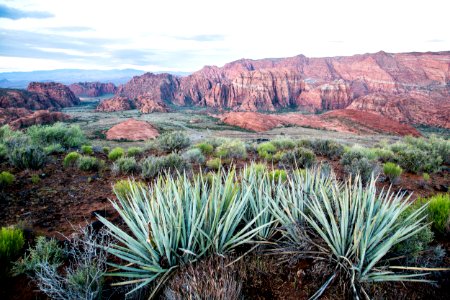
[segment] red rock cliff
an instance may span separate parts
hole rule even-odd
[[[116,93],[117,87],[112,83],[89,82],[79,82],[81,83],[76,83],[69,85],[69,89],[78,97],[82,96],[83,97],[96,97],[104,95]]]
[[[144,95],[149,97],[155,101],[170,102],[176,105],[193,105],[247,111],[274,111],[285,108],[290,108],[315,112],[320,111],[348,108],[374,112],[402,122],[421,124],[450,128],[449,110],[450,96],[450,52],[392,54],[383,52],[345,57],[309,58],[302,55],[289,58],[253,60],[244,59],[229,63],[222,67],[206,67],[186,77],[177,77],[167,74],[156,75],[149,73],[135,77],[129,82],[118,89],[117,93],[132,98]]]

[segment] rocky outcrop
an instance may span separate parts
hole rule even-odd
[[[96,97],[111,94],[115,94],[117,89],[115,85],[112,83],[89,82],[88,82],[80,82],[69,85],[69,89],[78,97]]]
[[[60,121],[65,121],[71,118],[70,116],[64,113],[45,110],[32,111],[24,108],[0,108],[0,125],[9,125],[13,129],[18,129],[28,127],[34,125],[52,124],[52,123]]]
[[[38,125],[51,124],[57,122],[66,121],[70,119],[70,116],[61,112],[53,112],[46,110],[40,110],[29,113],[29,115],[18,118],[8,124],[13,129],[18,129],[28,127],[34,125]]]
[[[135,99],[131,100],[125,96],[114,96],[114,97],[101,101],[96,110],[102,112],[110,112],[128,110],[135,109],[139,109],[142,113],[163,112],[167,112],[168,110],[165,104],[160,101],[155,101],[148,96],[139,96]]]
[[[128,97],[120,96],[115,96],[111,98],[101,101],[96,110],[100,112],[110,112],[128,110],[135,109],[136,107],[133,101],[129,100],[129,98]]]
[[[33,94],[37,94],[40,101],[44,103],[47,107],[44,108],[54,108],[58,109],[62,108],[76,105],[80,104],[80,99],[74,95],[74,93],[66,86],[62,84],[53,82],[44,83],[40,82],[32,82],[27,86],[27,91]]]
[[[161,101],[156,101],[152,98],[149,96],[138,96],[135,100],[135,104],[138,109],[143,113],[146,114],[154,112],[168,112],[167,106]]]
[[[153,139],[159,136],[159,132],[154,126],[147,122],[143,121],[138,121],[134,119],[129,119],[116,125],[115,125],[106,132],[106,136],[108,140],[134,140],[132,141]]]
[[[205,106],[220,109],[225,108],[237,111],[275,111],[286,108],[305,111],[316,112],[348,108],[374,112],[404,122],[450,128],[449,116],[447,107],[450,97],[450,52],[422,53],[405,53],[395,54],[380,52],[372,54],[357,55],[346,57],[311,58],[301,55],[289,58],[256,60],[242,59],[220,67],[208,66],[186,77],[177,77],[167,74],[146,74],[134,77],[130,82],[118,88],[117,94],[126,96],[132,99],[145,95],[158,102],[179,105],[188,105]],[[415,112],[417,106],[416,101],[429,107],[421,116]],[[375,96],[378,100],[381,94],[385,101],[371,100]]]
[[[278,127],[289,126],[297,126],[351,133],[362,134],[375,134],[382,133],[384,134],[420,136],[420,133],[410,125],[402,124],[398,122],[374,113],[347,109],[337,110],[318,115],[306,115],[297,113],[279,114],[265,114],[254,112],[232,112],[217,116],[222,122],[233,126],[237,126],[251,131],[262,132]]]
[[[58,109],[79,104],[80,100],[64,85],[57,83],[30,83],[27,90],[4,89],[0,89],[0,108],[24,108],[33,110],[52,109]]]

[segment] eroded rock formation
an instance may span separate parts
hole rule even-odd
[[[18,129],[28,127],[34,125],[52,124],[52,123],[60,121],[65,121],[71,118],[70,116],[64,113],[45,110],[32,111],[25,108],[0,108],[0,125],[8,124],[12,129]]]
[[[80,82],[69,85],[69,89],[78,97],[96,97],[104,95],[116,93],[117,87],[112,83],[89,82]]]
[[[159,136],[159,132],[154,126],[147,122],[143,121],[138,121],[134,119],[129,119],[125,121],[115,125],[106,132],[106,136],[108,140],[121,140],[121,139],[137,141],[138,140],[142,140],[153,139]]]
[[[148,96],[154,101],[161,103],[167,102],[177,105],[188,105],[205,106],[220,109],[225,108],[237,111],[275,111],[286,108],[315,112],[348,108],[373,112],[403,122],[450,128],[449,104],[450,100],[450,52],[422,53],[405,53],[395,54],[380,52],[372,54],[355,55],[347,57],[309,58],[302,55],[288,58],[254,60],[244,59],[229,63],[220,68],[208,66],[186,77],[178,77],[167,74],[153,74],[149,73],[135,77],[126,84],[118,87],[117,94],[134,99],[140,96]],[[422,112],[419,107],[427,107]]]

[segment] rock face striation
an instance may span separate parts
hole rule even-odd
[[[450,128],[450,52],[420,53],[405,53],[395,54],[379,52],[372,54],[357,55],[346,57],[311,58],[301,55],[288,58],[255,60],[243,59],[226,64],[222,67],[208,66],[186,77],[178,77],[167,74],[157,74],[147,73],[141,76],[136,76],[126,84],[117,88],[117,94],[134,100],[143,95],[155,103],[169,103],[180,106],[187,105],[203,106],[221,109],[225,108],[237,111],[277,111],[283,109],[288,109],[317,112],[348,108],[375,113],[402,122]]]
[[[88,82],[80,82],[69,85],[69,89],[78,97],[96,97],[109,94],[115,94],[117,89],[115,85],[112,83],[89,82]]]
[[[155,139],[159,134],[158,130],[154,126],[147,122],[143,121],[138,121],[134,119],[129,119],[125,121],[115,125],[106,132],[106,136],[108,140],[122,140],[122,139],[135,141],[140,140]]]

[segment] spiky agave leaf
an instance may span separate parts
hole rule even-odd
[[[353,182],[349,181],[342,187],[334,187],[330,196],[328,189],[322,188],[306,200],[305,205],[308,213],[301,212],[302,216],[315,233],[321,237],[329,250],[321,254],[329,256],[338,265],[336,270],[348,278],[353,291],[358,298],[358,291],[365,292],[359,283],[365,282],[386,281],[423,281],[424,274],[402,274],[394,273],[383,266],[383,259],[390,249],[396,244],[415,234],[423,228],[422,221],[423,221],[422,210],[418,210],[409,217],[407,222],[400,224],[397,220],[401,213],[410,205],[404,193],[393,194],[390,190],[377,193],[374,177],[364,188],[359,176]],[[321,288],[313,297],[319,297],[325,289]]]

